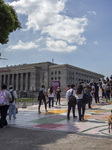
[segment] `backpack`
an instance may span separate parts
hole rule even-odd
[[[83,98],[83,103],[85,104],[90,103],[88,102],[92,99],[91,98],[88,94],[84,93]]]
[[[74,106],[76,103],[76,98],[77,97],[73,96],[73,89],[72,92],[70,96],[69,95],[69,100],[68,104],[72,106]]]
[[[44,92],[43,94],[43,90],[39,91],[38,101],[39,100],[46,98],[45,97]]]
[[[13,91],[15,90],[11,91],[10,93],[12,97],[12,101],[9,102],[12,103],[13,103],[15,98],[14,99]]]
[[[6,91],[2,90],[0,93],[0,105],[5,105],[6,101],[7,103],[6,95]]]

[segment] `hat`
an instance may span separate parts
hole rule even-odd
[[[13,86],[11,85],[10,84],[9,89],[13,89]]]

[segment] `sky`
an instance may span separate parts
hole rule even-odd
[[[11,33],[9,37],[9,42],[6,44],[0,45],[0,49],[3,58],[4,56],[8,60],[0,60],[0,67],[23,64],[27,63],[28,64],[44,62],[48,61],[51,62],[54,58],[54,63],[59,64],[68,64],[98,73],[102,74],[106,77],[110,77],[112,73],[112,41],[112,0],[4,0],[5,3],[13,6],[17,13],[19,20],[21,23],[22,28]]]

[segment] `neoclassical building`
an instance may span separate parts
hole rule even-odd
[[[21,97],[31,97],[32,95],[32,91],[36,96],[42,83],[44,83],[47,89],[51,86],[53,81],[57,81],[61,84],[60,85],[62,91],[62,95],[64,96],[65,95],[65,91],[68,85],[73,84],[74,84],[77,86],[78,83],[82,81],[86,83],[92,81],[90,80],[97,81],[100,79],[98,78],[104,78],[104,75],[100,74],[87,70],[77,67],[67,64],[65,64],[61,65],[49,62],[41,62],[43,63],[25,64],[17,65],[4,67],[0,68],[0,90],[2,84],[6,84],[7,86],[12,85],[17,92],[20,98]]]

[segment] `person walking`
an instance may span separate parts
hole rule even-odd
[[[40,108],[42,103],[42,99],[43,100],[45,107],[46,114],[48,112],[47,109],[46,97],[47,93],[46,95],[46,90],[44,85],[43,83],[39,91],[39,95],[38,100],[39,100],[38,113],[41,113]]]
[[[70,112],[72,108],[73,117],[74,119],[78,117],[76,116],[75,115],[75,111],[76,101],[75,94],[75,90],[73,90],[73,87],[75,86],[71,85],[69,90],[67,91],[66,96],[68,104],[67,118],[67,120],[70,120]],[[74,96],[73,100],[74,98],[74,101],[70,102],[70,96],[73,95]]]
[[[56,91],[56,95],[57,99],[56,104],[56,106],[59,100],[59,105],[61,105],[60,102],[61,94],[61,90],[59,86]]]
[[[13,119],[16,119],[16,104],[17,94],[15,90],[14,90],[12,85],[10,85],[9,88],[9,92],[11,93],[12,97],[12,102],[9,103],[9,120],[10,118],[10,121],[13,114]]]
[[[7,113],[9,106],[9,102],[13,101],[12,100],[12,97],[10,93],[7,89],[7,87],[4,83],[4,85],[2,85],[2,90],[0,92],[0,116],[1,114],[0,123],[0,128],[3,128],[8,125],[6,118],[7,117]]]
[[[85,104],[83,103],[83,99],[84,91],[83,86],[84,85],[80,84],[77,86],[76,94],[78,109],[79,121],[84,121],[85,108]]]
[[[55,94],[52,87],[51,86],[48,94],[49,103],[48,101],[49,105],[49,108],[51,108],[51,101],[52,103],[52,107],[54,107],[54,98]]]

